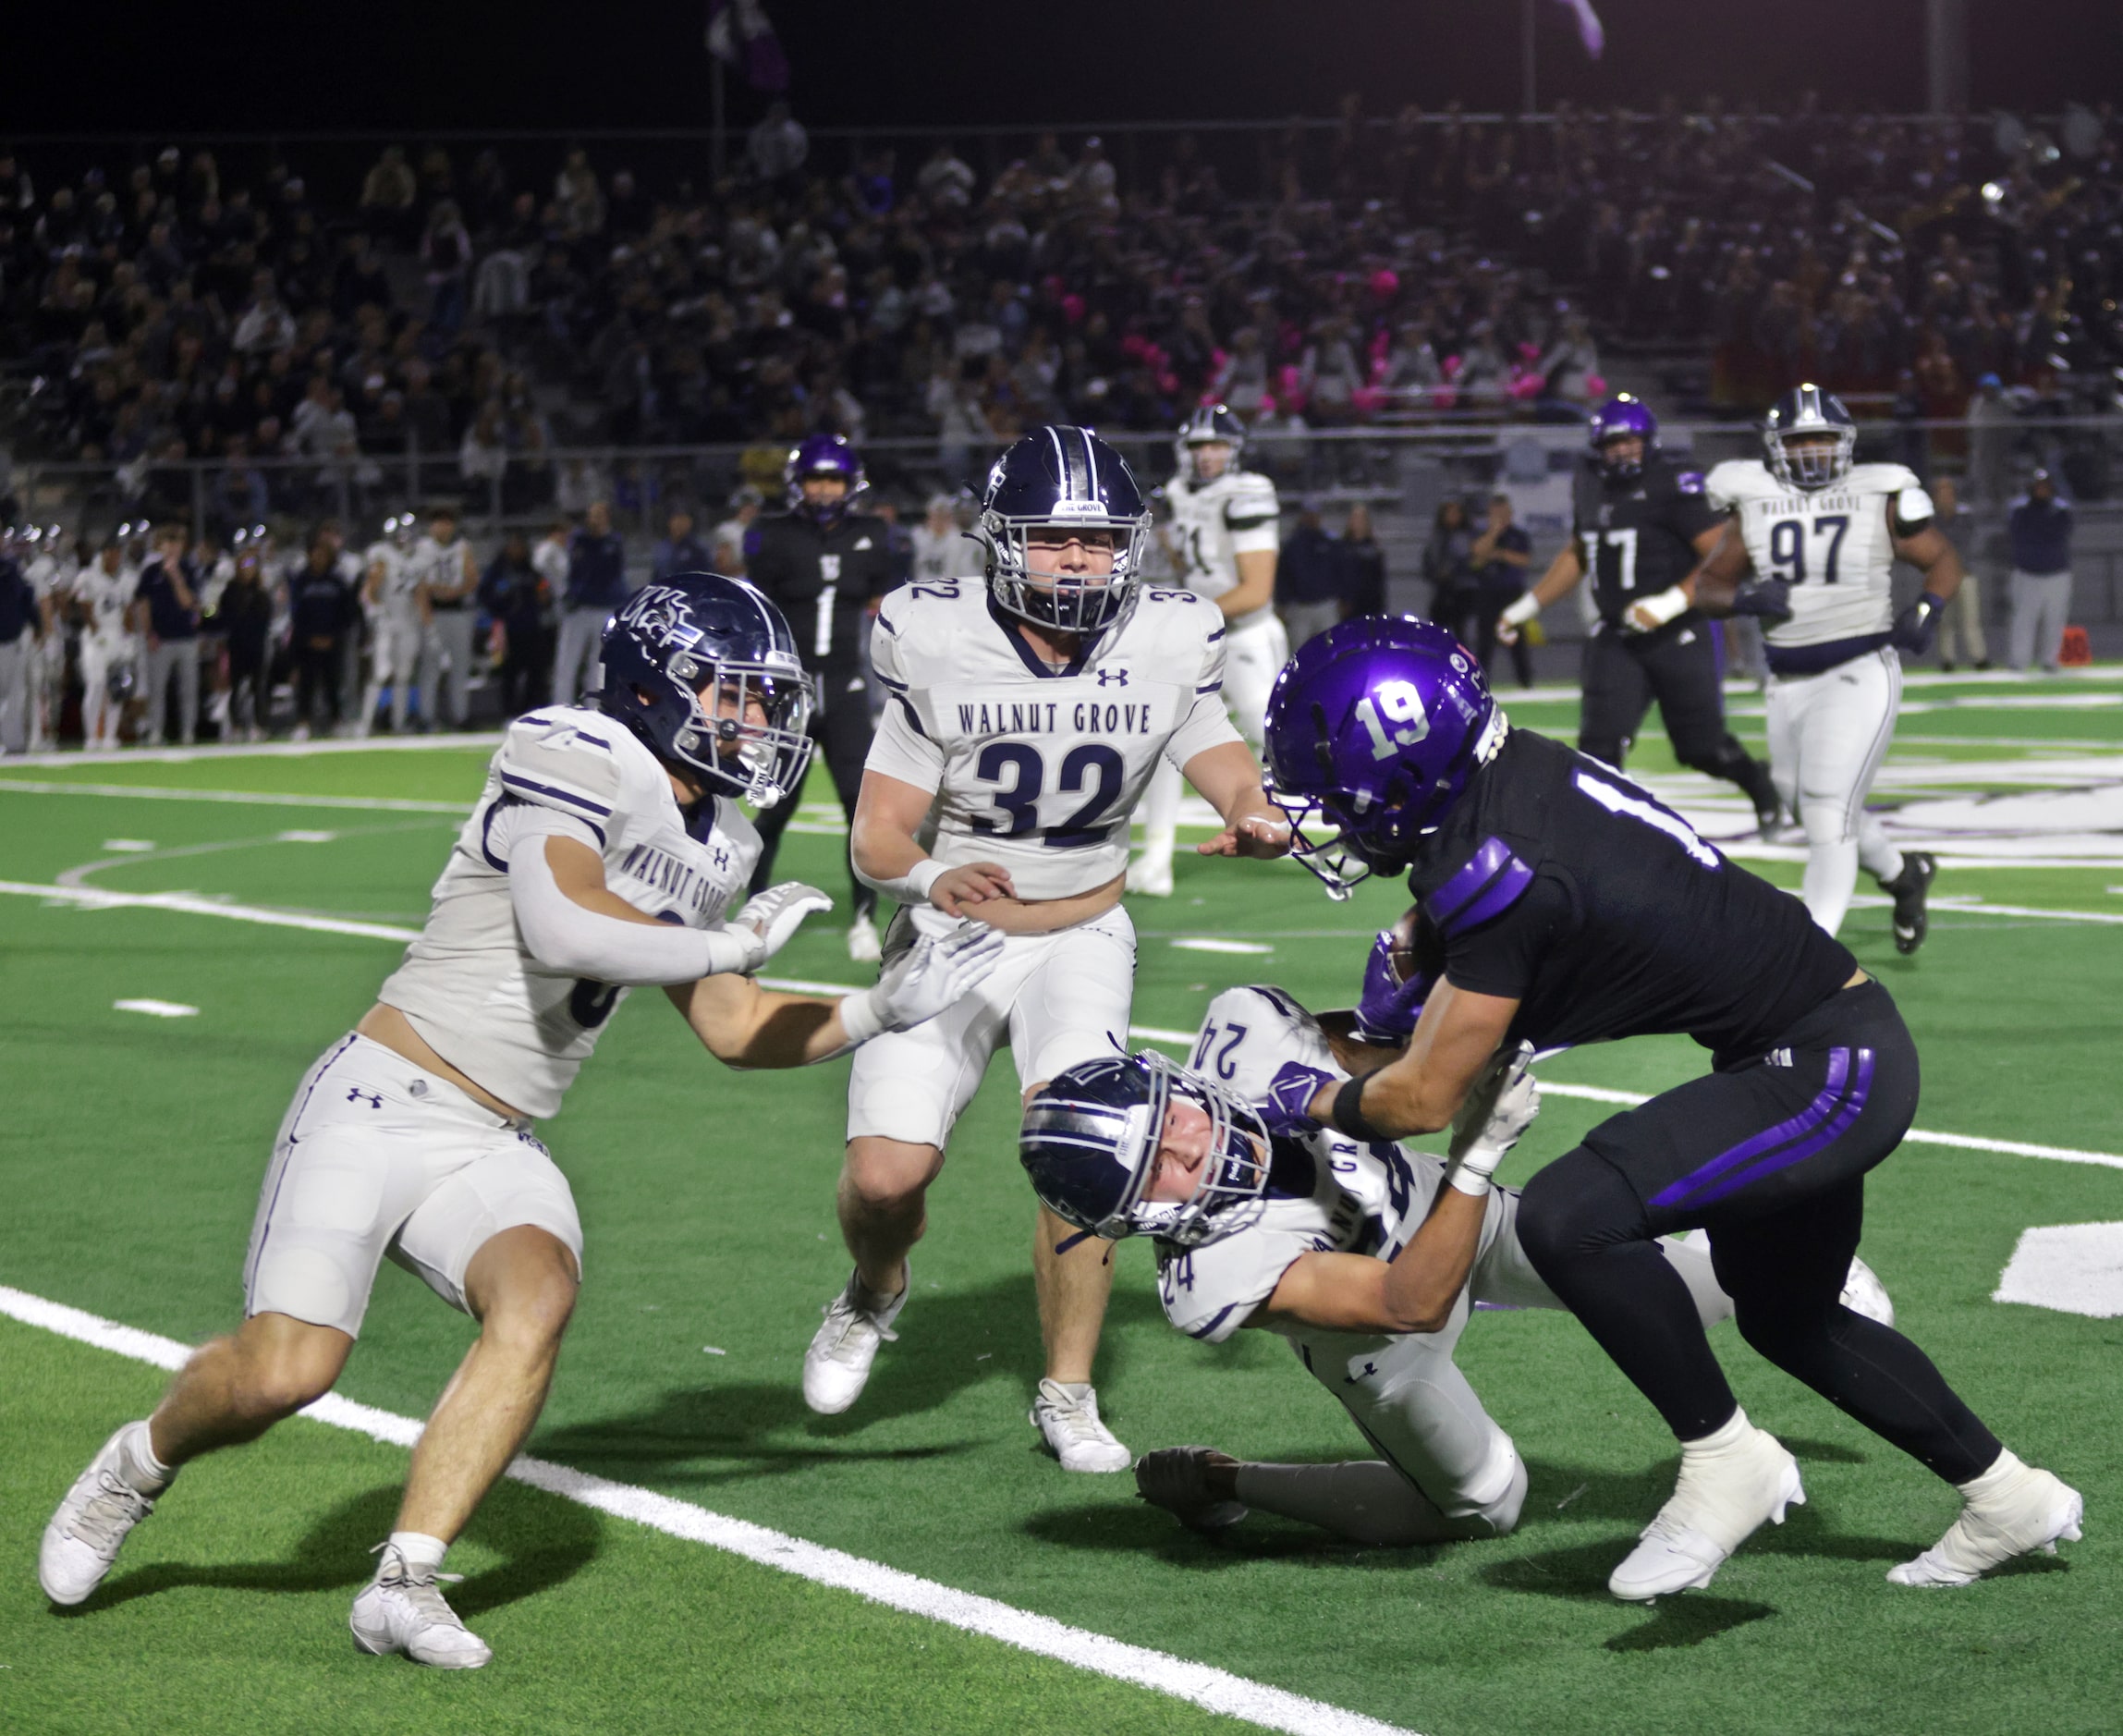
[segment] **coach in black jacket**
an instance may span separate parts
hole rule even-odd
[[[848,509],[863,481],[860,460],[843,438],[816,434],[796,448],[785,468],[789,510],[760,520],[746,535],[746,575],[786,614],[821,695],[812,727],[850,826],[872,735],[863,656],[863,630],[871,605],[893,585],[887,525],[879,518]],[[856,961],[876,961],[881,944],[872,921],[877,897],[849,868],[853,899],[848,953]],[[771,885],[780,838],[802,797],[799,789],[757,817],[763,847],[752,883],[757,890]]]

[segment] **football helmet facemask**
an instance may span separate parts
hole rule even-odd
[[[1854,418],[1838,397],[1812,384],[1804,384],[1783,395],[1772,407],[1763,423],[1763,438],[1766,462],[1773,475],[1786,486],[1812,492],[1832,485],[1848,474],[1854,459],[1858,431]]]
[[[1134,478],[1119,454],[1089,429],[1054,424],[1035,430],[1014,443],[991,468],[973,536],[984,550],[987,582],[994,604],[1011,615],[1055,631],[1088,634],[1101,631],[1120,620],[1139,584],[1151,516]],[[1077,571],[1056,570],[1051,552],[1033,562],[1034,533],[1052,530],[1080,542],[1092,559]],[[1109,549],[1110,569],[1097,571],[1100,553]]]

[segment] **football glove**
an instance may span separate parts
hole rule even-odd
[[[1006,940],[1002,930],[969,921],[945,935],[923,938],[885,968],[873,991],[885,1030],[904,1030],[935,1017],[985,980],[1000,960]]]
[[[1537,1117],[1540,1106],[1538,1084],[1530,1070],[1532,1046],[1522,1042],[1499,1050],[1466,1097],[1455,1119],[1446,1180],[1461,1192],[1476,1196],[1489,1192],[1495,1169]]]
[[[810,913],[832,910],[834,901],[824,893],[802,883],[792,881],[776,885],[754,897],[743,906],[728,925],[733,932],[752,935],[742,970],[747,974],[756,972],[788,942]]]
[[[1310,1106],[1321,1088],[1335,1083],[1335,1074],[1296,1061],[1285,1062],[1272,1081],[1266,1101],[1258,1107],[1270,1134],[1299,1138],[1320,1130],[1321,1122],[1310,1113]]]
[[[1434,978],[1420,970],[1404,981],[1397,981],[1392,958],[1396,938],[1391,931],[1379,932],[1368,960],[1353,1034],[1361,1042],[1375,1047],[1397,1048],[1407,1045]]]
[[[1737,586],[1731,605],[1731,613],[1736,616],[1755,616],[1772,624],[1788,620],[1792,613],[1789,602],[1789,581],[1774,578],[1748,580]]]
[[[1920,656],[1931,649],[1936,629],[1936,618],[1945,606],[1945,601],[1927,591],[1898,615],[1893,625],[1890,635],[1891,643],[1897,649]]]

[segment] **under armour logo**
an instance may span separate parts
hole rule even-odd
[[[717,847],[713,850],[713,859],[718,871],[726,870],[730,862],[730,853],[726,848]]]
[[[366,1101],[372,1108],[381,1108],[381,1094],[365,1092],[357,1086],[349,1089],[346,1100],[350,1103],[360,1101]]]
[[[1096,678],[1102,689],[1111,685],[1124,687],[1129,684],[1129,671],[1125,668],[1108,670],[1102,668],[1096,672]]]
[[[1364,1378],[1377,1373],[1375,1363],[1367,1360],[1360,1370],[1346,1375],[1344,1384],[1352,1385]]]

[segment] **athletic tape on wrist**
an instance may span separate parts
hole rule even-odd
[[[844,1034],[849,1046],[859,1045],[884,1033],[889,1026],[880,990],[874,986],[843,996],[837,1007]]]
[[[931,857],[921,860],[902,876],[889,879],[869,879],[867,883],[902,906],[920,906],[928,904],[933,885],[949,870],[946,865]]]

